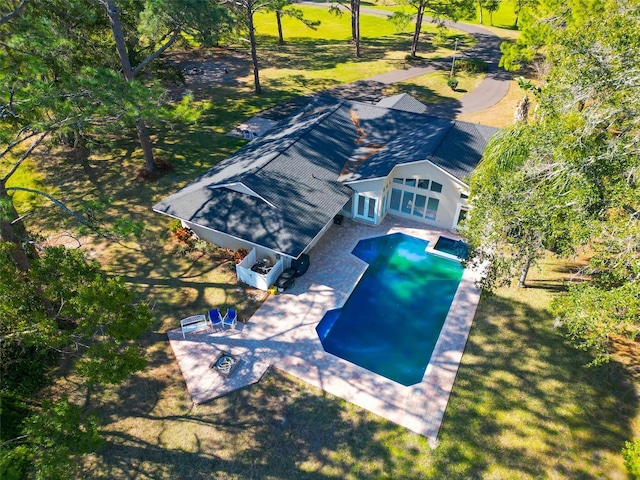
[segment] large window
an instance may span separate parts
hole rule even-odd
[[[413,215],[416,216],[420,217],[424,217],[426,200],[428,198],[423,195],[417,194],[416,196],[415,203],[413,211]]]
[[[404,191],[403,195],[402,204],[402,208],[401,210],[403,213],[410,214],[412,213],[413,205],[414,193],[406,191]]]
[[[459,226],[462,221],[466,218],[468,212],[468,208],[465,206],[460,206],[457,220],[455,226]]]
[[[392,181],[393,189],[392,187],[388,206],[389,210],[398,212],[433,221],[436,220],[440,200],[435,197],[426,195],[429,191],[438,194],[442,193],[443,185],[430,179],[420,178],[408,178],[394,177]]]
[[[398,211],[400,210],[400,205],[402,194],[402,190],[395,188],[393,188],[391,192],[391,196],[390,205],[389,207],[391,210]]]
[[[436,220],[436,217],[439,204],[439,200],[434,198],[429,198],[427,205],[427,211],[425,217],[426,218],[430,220]]]

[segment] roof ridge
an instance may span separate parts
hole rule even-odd
[[[448,127],[445,133],[441,137],[439,143],[433,148],[431,153],[424,159],[431,161],[431,160],[435,155],[438,151],[451,131],[456,121],[455,119],[447,119],[449,120]],[[444,120],[444,117],[440,117],[438,118],[443,118]]]
[[[339,101],[337,104],[327,107],[326,111],[320,113],[309,125],[302,128],[298,131],[290,138],[285,141],[286,145],[274,151],[278,154],[250,174],[251,177],[257,174],[274,161],[281,155],[298,143],[302,137],[316,128],[325,120],[335,112],[338,108],[344,104],[344,101]],[[296,120],[299,116],[304,114],[305,108],[299,114],[294,116],[291,120]]]

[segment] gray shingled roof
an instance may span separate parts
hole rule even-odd
[[[404,93],[384,98],[377,102],[377,105],[381,107],[407,111],[415,113],[424,113],[427,109],[426,105],[425,105],[410,95]]]
[[[367,104],[324,98],[318,100],[273,128],[264,136],[248,144],[184,188],[153,206],[155,211],[166,214],[261,245],[286,255],[298,257],[321,230],[350,198],[353,192],[346,182],[384,177],[389,174],[395,165],[427,159],[463,181],[478,163],[488,139],[497,129]],[[237,192],[231,184],[241,184],[256,195]]]

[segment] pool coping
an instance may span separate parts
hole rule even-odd
[[[246,323],[238,328],[221,332],[193,333],[183,339],[179,328],[168,332],[170,342],[184,376],[192,401],[200,404],[259,381],[271,365],[327,392],[359,406],[426,437],[433,448],[437,445],[437,437],[480,296],[476,283],[478,272],[465,269],[421,383],[407,387],[350,363],[324,351],[315,329],[325,312],[343,305],[367,268],[367,264],[350,253],[359,240],[394,233],[403,233],[427,240],[431,247],[440,235],[457,238],[456,233],[397,217],[387,216],[378,227],[349,220],[331,227],[310,253],[311,265],[307,273],[296,280],[296,285],[284,293],[269,297]],[[209,364],[221,350],[241,357],[241,363],[232,377],[224,378],[209,369]]]

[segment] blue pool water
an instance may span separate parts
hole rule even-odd
[[[437,241],[434,247],[434,250],[438,250],[455,256],[461,259],[468,259],[468,247],[466,243],[460,240],[455,240],[444,236],[440,236]]]
[[[463,267],[457,261],[425,253],[428,241],[398,233],[360,241],[352,253],[370,265],[342,309],[328,310],[316,329],[325,351],[406,386],[419,383],[422,379],[463,273]]]

